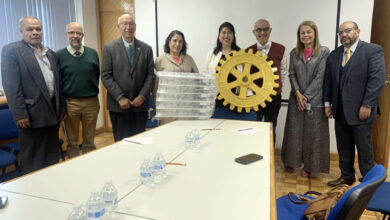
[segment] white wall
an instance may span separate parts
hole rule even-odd
[[[84,41],[84,45],[90,47],[94,49],[99,53],[99,39],[100,33],[99,35],[97,8],[97,0],[75,0],[76,10],[76,21],[83,25],[85,35],[83,41]],[[104,127],[104,118],[102,108],[103,110],[102,89],[102,85],[100,82],[100,91],[99,95],[100,109],[98,116],[97,123],[97,128]]]
[[[188,52],[195,60],[199,69],[203,70],[205,56],[207,52],[215,46],[219,25],[225,21],[230,21],[235,27],[238,46],[245,48],[256,41],[251,31],[255,21],[260,18],[265,18],[270,21],[272,29],[271,40],[285,45],[288,53],[294,48],[296,43],[296,29],[303,20],[311,20],[315,21],[319,29],[321,44],[328,47],[332,50],[334,49],[336,30],[337,0],[297,0],[293,1],[279,0],[245,0],[241,1],[231,0],[158,0],[159,53],[163,54],[163,45],[169,32],[175,29],[181,30],[185,35],[188,46]],[[370,41],[373,0],[342,0],[340,18],[340,22],[352,20],[357,22],[361,31],[361,40]],[[137,26],[137,37],[150,45],[156,53],[155,32],[154,0],[135,0],[135,10]],[[281,147],[286,116],[287,106],[283,104],[278,121],[276,146]],[[337,152],[334,131],[334,120],[330,120],[331,152]],[[290,87],[286,81],[282,95],[284,99],[288,99]]]

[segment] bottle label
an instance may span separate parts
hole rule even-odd
[[[145,173],[141,172],[140,175],[141,177],[146,178],[151,177],[151,173]]]
[[[115,205],[117,204],[117,198],[113,199],[115,200],[105,200],[104,203],[108,205],[112,204]]]
[[[88,212],[87,215],[88,213],[88,218],[92,218],[95,219],[99,218],[104,215],[105,211],[105,209],[100,210],[102,211],[92,212]]]
[[[154,165],[154,169],[157,170],[161,170],[164,168],[160,165]]]

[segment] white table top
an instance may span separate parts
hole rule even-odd
[[[139,137],[154,137],[154,143],[150,145],[123,144],[119,142],[79,157],[53,166],[1,185],[0,189],[9,193],[14,192],[55,201],[60,201],[66,204],[68,209],[65,214],[69,214],[72,203],[84,204],[93,189],[101,189],[105,180],[110,179],[117,188],[119,195],[118,213],[148,218],[163,219],[270,219],[270,164],[270,125],[266,123],[212,119],[203,121],[177,121],[140,134]],[[188,166],[167,166],[168,177],[160,184],[153,187],[141,185],[139,178],[139,168],[145,157],[153,157],[156,152],[162,152],[167,161],[174,162],[184,162]],[[203,129],[217,128],[221,130],[201,131],[201,143],[199,148],[187,150],[184,146],[185,133],[194,128]],[[263,160],[247,165],[236,164],[234,158],[250,153],[256,153],[264,156]],[[252,127],[260,130],[259,133],[244,135],[231,131],[239,128]]]

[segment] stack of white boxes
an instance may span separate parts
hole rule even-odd
[[[216,95],[217,95],[218,91],[215,77],[210,74],[193,73],[173,72],[157,72],[156,74],[159,79],[156,101],[156,118],[163,118],[165,117],[183,119],[207,119],[211,117],[214,111]]]

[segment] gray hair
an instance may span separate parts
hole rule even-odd
[[[23,25],[25,19],[33,19],[38,20],[41,25],[42,27],[42,25],[41,21],[37,18],[33,16],[26,16],[19,19],[19,28],[22,29]]]

